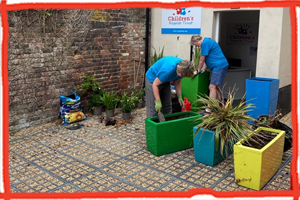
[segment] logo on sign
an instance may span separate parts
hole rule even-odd
[[[194,19],[194,17],[189,15],[191,12],[191,10],[187,10],[186,8],[177,8],[173,14],[172,16],[168,16],[168,20],[170,25],[191,25],[193,23]]]
[[[255,35],[253,33],[251,25],[247,23],[243,24],[236,24],[234,25],[232,30],[234,30],[229,34],[229,38],[230,42],[250,43],[253,43],[255,40]]]

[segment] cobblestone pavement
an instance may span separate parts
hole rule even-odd
[[[116,117],[118,123],[114,126],[106,126],[99,116],[91,116],[86,120],[79,123],[85,125],[77,130],[69,130],[57,122],[50,123],[18,132],[9,138],[9,168],[11,192],[53,192],[57,193],[62,192],[72,193],[76,192],[109,191],[113,192],[120,191],[186,191],[192,188],[210,188],[216,191],[234,191],[251,190],[235,184],[233,160],[232,156],[213,167],[195,162],[193,148],[157,157],[147,150],[144,121],[145,117],[145,108],[133,110],[133,121],[123,125],[120,112]],[[292,156],[292,148],[284,153],[281,167],[277,173],[262,190],[290,190],[290,164]],[[282,118],[287,125],[291,126],[290,114]]]

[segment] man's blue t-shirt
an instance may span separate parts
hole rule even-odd
[[[152,84],[157,77],[162,83],[164,83],[174,81],[181,79],[183,77],[178,76],[176,71],[177,65],[177,64],[183,60],[183,59],[171,56],[167,56],[162,58],[157,61],[150,67],[146,73],[146,76],[148,80],[149,80]]]
[[[201,45],[201,56],[206,56],[205,62],[207,66],[212,72],[217,71],[226,67],[229,65],[226,58],[223,53],[219,45],[214,40],[205,37]]]

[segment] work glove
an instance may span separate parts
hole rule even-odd
[[[205,68],[201,68],[200,72],[198,69],[194,71],[194,76],[198,75],[199,73],[203,73],[207,70]]]
[[[195,76],[199,73],[198,69],[194,71],[194,76]]]
[[[157,100],[155,100],[155,110],[158,112],[160,112],[162,107],[161,100],[159,99]]]
[[[182,97],[181,93],[179,96],[178,94],[178,99],[179,103],[182,108],[185,108],[184,102],[182,98]]]

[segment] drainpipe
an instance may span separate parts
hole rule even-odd
[[[150,18],[149,17],[150,13],[150,9],[148,8],[146,8],[146,29],[145,44],[145,74],[149,67],[149,54],[148,56],[149,52],[149,31],[150,27],[149,26],[149,22]],[[144,81],[144,87],[145,85],[145,79]]]

